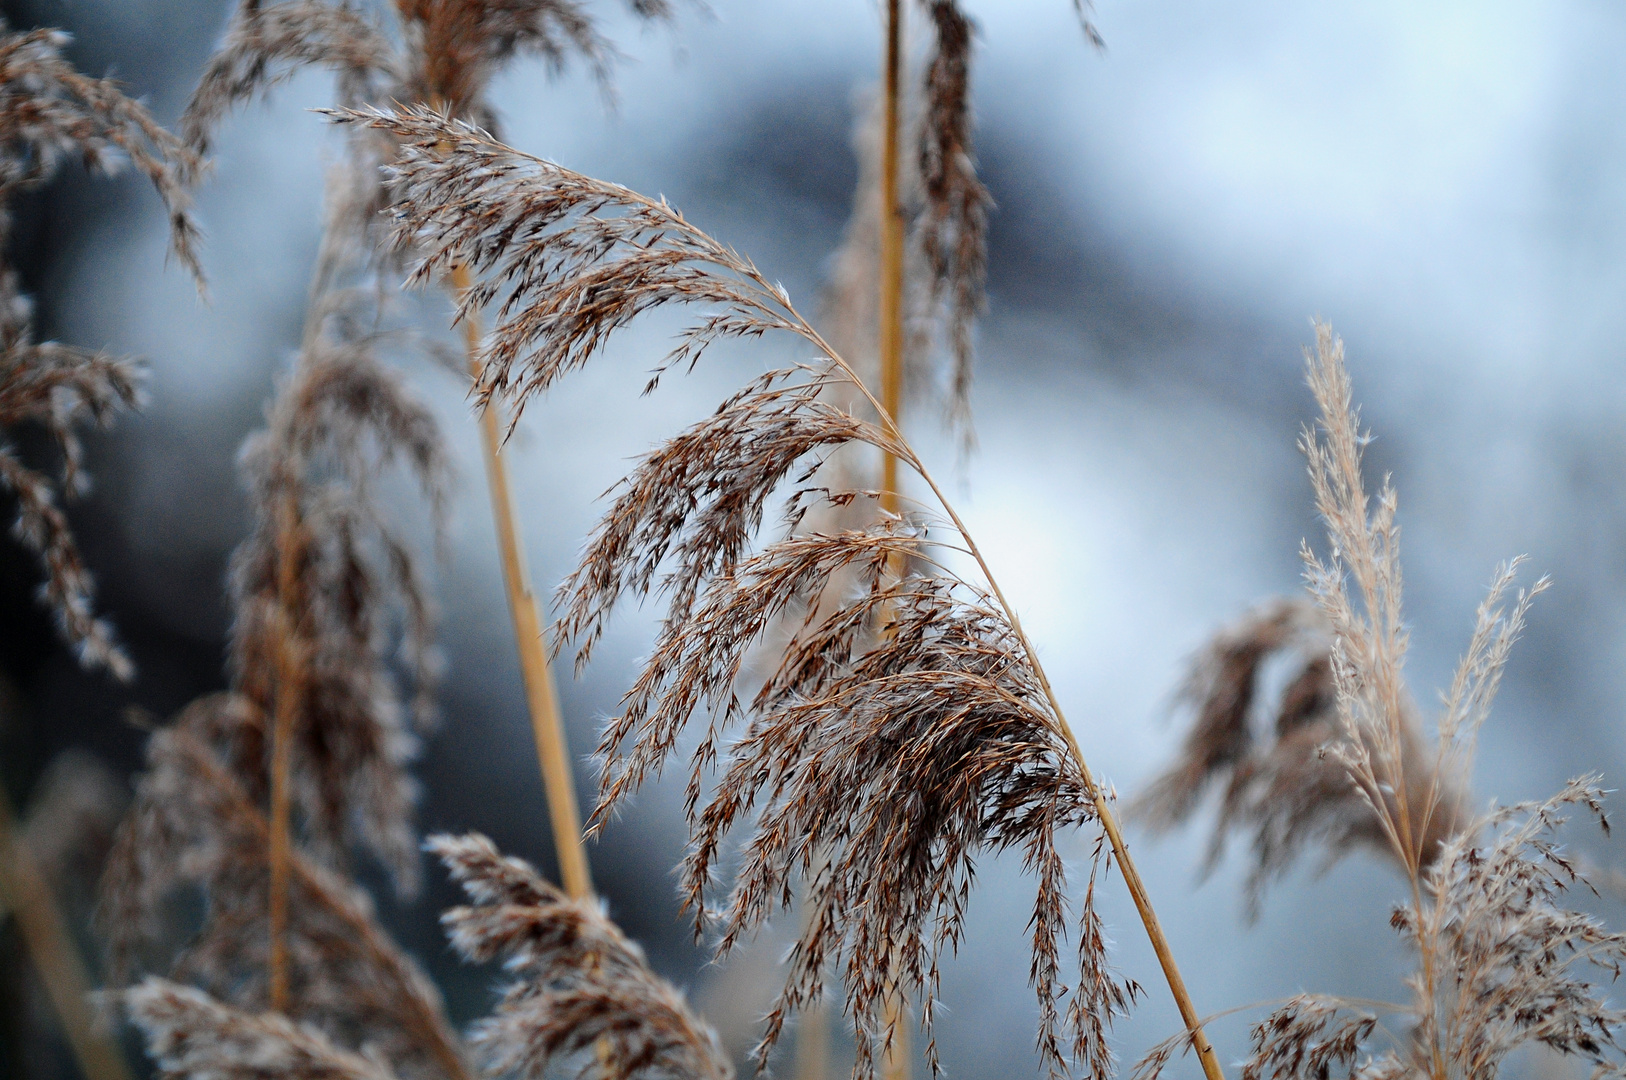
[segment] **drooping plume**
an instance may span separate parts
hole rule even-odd
[[[237,695],[219,695],[194,702],[174,723],[153,733],[148,746],[148,770],[139,781],[135,803],[121,827],[103,879],[98,924],[109,946],[114,985],[126,984],[137,972],[157,970],[207,990],[222,1001],[255,1013],[267,1007],[268,821],[222,753],[259,726],[254,703]],[[432,983],[374,922],[370,900],[338,876],[296,853],[292,862],[289,936],[292,973],[288,1017],[315,1025],[343,1046],[372,1048],[404,1080],[467,1080],[469,1073]],[[202,925],[177,952],[174,903],[191,895],[203,900]]]
[[[343,1050],[313,1028],[296,1024],[278,1013],[252,1014],[223,1004],[200,991],[155,977],[117,996],[148,1039],[148,1050],[166,1080],[257,1080],[270,1076],[293,1080],[396,1080],[376,1059]]]
[[[1358,842],[1380,844],[1416,887],[1390,918],[1419,960],[1401,1023],[1379,1024],[1371,1002],[1349,1002],[1332,995],[1300,995],[1257,1024],[1243,1077],[1325,1077],[1337,1074],[1369,1080],[1462,1077],[1492,1080],[1512,1051],[1532,1041],[1591,1064],[1597,1075],[1616,1075],[1626,1064],[1620,1035],[1626,1020],[1602,987],[1626,964],[1626,938],[1563,906],[1566,892],[1582,880],[1554,837],[1570,807],[1602,818],[1602,792],[1595,776],[1573,780],[1551,800],[1494,809],[1477,819],[1467,812],[1465,785],[1477,738],[1532,600],[1547,586],[1545,578],[1511,596],[1519,559],[1498,567],[1436,723],[1438,736],[1430,747],[1402,672],[1410,633],[1402,617],[1396,494],[1386,480],[1374,503],[1366,494],[1361,457],[1365,443],[1340,340],[1318,323],[1316,349],[1307,355],[1308,378],[1322,415],[1300,438],[1331,554],[1302,550],[1313,611],[1293,602],[1271,605],[1216,639],[1196,664],[1186,692],[1199,709],[1181,761],[1152,791],[1147,807],[1169,821],[1189,816],[1202,789],[1211,779],[1230,778],[1220,826],[1255,824],[1258,876],[1285,866],[1312,839],[1334,857]],[[1274,743],[1259,752],[1247,725],[1261,662],[1272,653],[1298,650],[1301,670],[1282,698]],[[1180,1035],[1153,1049],[1135,1070],[1136,1080],[1153,1080],[1182,1046]]]
[[[953,361],[949,419],[971,440],[969,396],[973,374],[974,323],[985,307],[987,215],[993,200],[978,176],[974,146],[970,82],[974,24],[955,0],[927,0],[926,7],[934,34],[925,77],[926,110],[920,126],[919,169],[925,205],[916,231],[931,272],[931,294],[944,311],[947,341]]]
[[[1332,629],[1325,616],[1307,596],[1268,602],[1215,635],[1193,659],[1178,698],[1194,719],[1176,762],[1131,804],[1131,813],[1155,831],[1166,831],[1190,820],[1203,808],[1205,792],[1217,786],[1221,793],[1205,871],[1217,862],[1231,833],[1251,834],[1252,869],[1247,881],[1247,911],[1255,917],[1265,887],[1313,846],[1334,857],[1362,847],[1387,857],[1396,854],[1377,816],[1340,759],[1325,752],[1347,739],[1338,714],[1332,669]],[[1422,847],[1424,865],[1431,862],[1441,842],[1463,823],[1465,790],[1457,777],[1440,777],[1439,808],[1430,817],[1431,834]],[[1401,747],[1407,776],[1426,782],[1436,779],[1417,710],[1406,700]],[[1287,682],[1272,700],[1264,700],[1265,668],[1284,664]],[[1426,798],[1425,789],[1410,793],[1413,800]]]
[[[608,336],[641,313],[663,306],[701,304],[703,311],[656,370],[694,363],[715,341],[787,330],[818,350],[818,362],[769,371],[726,401],[714,414],[648,455],[626,480],[563,591],[563,632],[584,663],[612,610],[624,597],[664,596],[668,611],[650,658],[601,744],[605,778],[596,823],[665,762],[697,711],[713,715],[690,772],[691,854],[683,869],[683,891],[702,930],[722,839],[738,826],[750,832],[718,926],[724,952],[789,903],[792,881],[811,872],[815,852],[828,852],[827,868],[808,883],[809,918],[758,1053],[765,1058],[788,1015],[820,995],[828,969],[840,972],[859,1039],[858,1076],[869,1076],[888,1036],[884,1002],[896,994],[921,995],[921,1024],[929,1032],[941,956],[960,939],[974,856],[986,850],[1020,849],[1040,884],[1034,916],[1034,980],[1041,1006],[1040,1050],[1052,1069],[1063,1070],[1069,1049],[1093,1075],[1108,1069],[1104,1028],[1137,992],[1107,973],[1098,919],[1084,893],[1083,977],[1069,1005],[1064,1050],[1059,943],[1068,905],[1057,831],[1094,821],[1101,803],[1025,640],[990,585],[955,575],[942,565],[956,548],[976,551],[953,517],[884,515],[872,529],[770,539],[758,531],[783,483],[794,489],[780,512],[790,525],[819,501],[850,502],[872,494],[824,488],[818,466],[834,448],[859,443],[891,451],[930,484],[929,474],[886,419],[869,423],[825,401],[825,388],[848,383],[868,397],[854,373],[753,265],[660,202],[513,151],[473,128],[420,108],[396,113],[334,113],[336,120],[384,130],[403,145],[395,172],[399,242],[424,253],[413,279],[431,282],[453,263],[466,263],[481,279],[462,298],[465,316],[493,304],[497,316],[478,393],[502,398],[515,411],[566,373],[591,361]],[[753,695],[737,686],[746,652],[779,615],[810,612],[799,641]],[[851,568],[862,585],[830,607],[813,607],[836,573]],[[733,726],[744,726],[709,797],[701,783]],[[868,632],[884,618],[893,624],[885,637]]]
[[[401,465],[418,483],[437,518],[449,477],[444,445],[433,416],[375,356],[383,342],[373,333],[340,341],[324,330],[311,341],[270,409],[267,428],[245,444],[242,460],[255,516],[250,533],[233,556],[231,666],[235,688],[255,705],[255,718],[270,718],[278,694],[291,694],[293,800],[303,815],[307,839],[327,862],[338,862],[349,847],[363,846],[385,863],[408,892],[417,881],[417,839],[409,821],[415,787],[405,768],[417,748],[415,733],[431,721],[436,665],[431,601],[411,545],[376,500],[374,491],[391,465]],[[234,766],[258,798],[265,794],[266,735],[255,727],[245,732]],[[414,693],[408,717],[393,669],[396,641]]]
[[[105,427],[119,410],[135,405],[141,368],[135,362],[63,344],[36,341],[31,299],[22,293],[16,270],[0,261],[0,487],[12,492],[19,504],[12,534],[40,557],[45,574],[41,600],[53,611],[60,631],[86,666],[105,668],[119,678],[128,679],[133,670],[109,623],[94,612],[94,588],[60,503],[86,486],[78,427],[85,420]],[[60,54],[69,37],[57,29],[11,32],[0,20],[0,245],[9,236],[11,203],[17,194],[46,184],[63,160],[75,156],[93,171],[112,174],[128,163],[147,176],[167,209],[172,253],[203,287],[196,253],[198,230],[191,216],[188,189],[202,171],[202,159],[158,125],[142,105],[126,96],[113,81],[80,75]],[[54,438],[63,459],[58,480],[24,463],[5,435],[23,423],[40,425]]]
[[[442,917],[454,946],[467,961],[484,962],[502,957],[505,969],[519,978],[508,986],[493,1015],[477,1023],[472,1042],[486,1058],[489,1073],[538,1080],[561,1062],[584,1080],[601,1074],[629,1080],[733,1080],[733,1071],[710,1029],[690,1010],[681,993],[650,970],[640,948],[606,917],[595,901],[572,900],[519,859],[502,857],[488,838],[472,833],[465,837],[436,836],[427,845],[468,893],[473,906],[450,909]]]

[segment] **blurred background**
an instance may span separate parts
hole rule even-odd
[[[962,509],[1033,635],[1093,766],[1128,795],[1172,756],[1171,695],[1187,658],[1215,628],[1266,596],[1298,588],[1300,539],[1317,535],[1295,436],[1312,414],[1300,357],[1318,315],[1344,335],[1376,472],[1392,471],[1401,499],[1414,692],[1426,705],[1448,680],[1495,562],[1521,552],[1554,580],[1514,657],[1472,779],[1483,800],[1541,797],[1584,770],[1626,776],[1626,159],[1626,8],[1600,0],[1471,3],[1100,0],[1094,15],[1108,48],[1090,48],[1067,0],[967,0],[981,30],[974,80],[983,173],[993,195],[990,290],[973,399],[981,447],[957,473]],[[78,747],[126,778],[139,766],[143,733],[125,719],[131,705],[160,717],[223,683],[224,564],[248,522],[234,457],[296,349],[318,229],[323,169],[340,151],[311,109],[331,101],[326,77],[302,76],[228,122],[201,203],[211,304],[166,259],[163,214],[139,179],[95,180],[72,170],[17,208],[12,258],[38,299],[42,336],[148,358],[148,405],[93,441],[94,492],[72,511],[102,598],[141,670],[131,687],[80,672],[33,601],[36,564],[8,539],[0,542],[0,780],[24,807],[59,752]],[[854,106],[878,76],[880,24],[873,0],[713,0],[652,31],[604,0],[605,29],[624,53],[612,107],[584,73],[518,64],[493,91],[505,138],[523,149],[666,198],[805,299],[816,297],[852,203]],[[440,414],[460,467],[447,556],[435,566],[447,663],[442,726],[422,755],[422,827],[480,830],[551,871],[550,845],[468,404],[458,381],[424,362],[407,373]],[[1269,892],[1256,925],[1242,919],[1240,850],[1199,886],[1202,825],[1165,840],[1138,839],[1138,859],[1200,1008],[1213,1011],[1311,989],[1394,1000],[1409,961],[1386,920],[1404,885],[1381,861],[1357,855],[1318,875],[1309,867]],[[528,414],[511,450],[534,574],[549,588],[568,571],[609,487],[635,456],[702,413],[765,361],[763,351],[732,350],[646,400],[636,394],[672,325],[655,321]],[[781,939],[765,940],[727,967],[710,967],[680,918],[670,870],[682,855],[679,776],[644,795],[589,854],[611,912],[744,1055],[774,989]],[[983,862],[971,936],[947,972],[939,1041],[951,1076],[965,1080],[1026,1075],[1036,1067],[1025,933],[1033,889],[1012,857]],[[17,0],[2,5],[12,27],[63,26],[81,70],[117,76],[173,124],[227,18],[225,0]],[[439,880],[412,906],[381,904],[387,923],[440,981],[459,1023],[484,1013],[497,973],[458,965],[435,922],[452,893]],[[585,755],[651,639],[653,612],[626,612],[585,677],[562,685],[573,749]],[[1113,878],[1102,897],[1122,969],[1148,987],[1148,1000],[1115,1034],[1129,1058],[1180,1027],[1126,896]],[[36,1008],[13,929],[3,927],[5,1071],[42,1079],[76,1075],[64,1049],[24,1020]],[[924,409],[909,424],[930,457],[953,473],[954,441]],[[1599,863],[1626,869],[1626,850],[1580,828],[1571,841]],[[1223,1061],[1243,1051],[1246,1014],[1214,1029]],[[1598,898],[1595,907],[1618,928],[1626,907]]]

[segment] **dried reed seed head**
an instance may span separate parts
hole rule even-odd
[[[236,695],[218,695],[195,702],[171,725],[152,734],[148,748],[149,767],[138,783],[135,803],[121,828],[103,878],[98,925],[108,943],[114,984],[125,983],[140,968],[157,968],[251,1011],[267,1007],[268,824],[225,758],[246,724],[256,723],[254,705]],[[295,851],[291,866],[288,938],[290,965],[289,1017],[319,1025],[329,1038],[351,1047],[366,1046],[404,1080],[469,1080],[461,1045],[448,1027],[436,988],[374,921],[371,903],[363,893]],[[165,949],[176,898],[195,891],[203,901],[201,924],[182,949]]]
[[[143,105],[125,95],[113,80],[89,78],[75,70],[60,53],[71,39],[63,31],[47,29],[11,33],[0,20],[0,212],[10,215],[4,206],[14,194],[47,181],[63,158],[76,157],[92,170],[112,174],[128,162],[148,178],[168,211],[172,252],[203,289],[202,271],[195,256],[199,232],[190,212],[189,188],[203,172],[203,158],[156,123]]]
[[[1473,1080],[1494,1080],[1517,1048],[1534,1042],[1590,1065],[1594,1076],[1617,1076],[1626,1070],[1626,1051],[1620,1040],[1626,1015],[1607,998],[1603,981],[1613,982],[1626,960],[1626,936],[1609,932],[1595,918],[1563,907],[1567,890],[1585,884],[1556,838],[1571,808],[1604,821],[1596,776],[1573,780],[1549,800],[1500,808],[1462,828],[1447,841],[1423,880],[1422,907],[1410,901],[1395,909],[1390,924],[1416,948],[1421,941],[1430,955],[1408,982],[1414,994],[1398,1023],[1379,1024],[1370,1004],[1328,995],[1299,995],[1275,1009],[1252,1029],[1252,1047],[1240,1073],[1247,1080],[1341,1075],[1362,1080],[1408,1080],[1445,1075]],[[1155,1080],[1190,1037],[1183,1033],[1156,1046],[1135,1068],[1133,1080]]]
[[[1411,877],[1428,872],[1444,843],[1468,825],[1466,778],[1475,738],[1486,716],[1532,599],[1546,588],[1546,578],[1512,594],[1520,560],[1498,567],[1438,720],[1438,738],[1432,748],[1402,674],[1408,636],[1402,616],[1396,496],[1386,481],[1374,504],[1366,495],[1360,457],[1368,436],[1361,431],[1341,344],[1325,324],[1317,324],[1317,346],[1306,358],[1322,418],[1301,437],[1319,513],[1326,523],[1332,556],[1324,562],[1305,544],[1306,580],[1313,603],[1276,601],[1221,633],[1195,660],[1180,697],[1196,714],[1178,762],[1138,800],[1137,809],[1155,828],[1167,828],[1192,816],[1205,789],[1216,780],[1227,781],[1210,855],[1216,858],[1229,831],[1252,829],[1255,867],[1249,882],[1250,914],[1267,879],[1289,867],[1310,842],[1335,858],[1360,845],[1375,845]],[[1278,702],[1274,736],[1262,748],[1250,728],[1263,666],[1277,656],[1291,656],[1299,666]]]
[[[1295,864],[1308,846],[1319,846],[1332,859],[1363,846],[1393,856],[1389,838],[1340,755],[1327,750],[1349,745],[1349,735],[1338,717],[1331,665],[1332,631],[1326,619],[1308,598],[1269,602],[1221,631],[1192,659],[1177,701],[1193,718],[1176,762],[1131,803],[1130,815],[1160,833],[1195,817],[1208,790],[1218,785],[1221,795],[1204,874],[1216,866],[1231,833],[1251,833],[1252,867],[1246,885],[1247,914],[1256,918],[1265,887]],[[1410,775],[1432,777],[1415,710],[1407,706],[1406,757]],[[1434,817],[1425,863],[1456,824],[1462,790],[1453,778],[1445,795],[1453,810]],[[1271,701],[1262,700],[1267,669],[1284,664],[1285,683]],[[1267,729],[1260,732],[1262,713],[1272,717]],[[1420,800],[1427,796],[1420,788],[1411,797]]]
[[[218,125],[236,107],[266,93],[305,67],[323,67],[335,73],[338,102],[349,106],[379,101],[401,84],[404,75],[396,49],[387,32],[353,4],[323,0],[298,0],[262,5],[255,0],[242,0],[233,13],[221,43],[207,64],[180,123],[182,135],[199,153],[208,151]]]
[[[259,1080],[272,1076],[296,1080],[395,1080],[388,1068],[377,1060],[340,1049],[315,1028],[296,1024],[278,1013],[253,1014],[230,1007],[193,988],[152,977],[116,996],[143,1033],[164,1080]]]
[[[0,20],[0,240],[9,230],[11,197],[48,181],[64,158],[77,155],[91,170],[112,173],[128,162],[148,177],[168,210],[172,251],[203,287],[196,256],[198,230],[190,214],[188,188],[202,171],[202,159],[158,125],[140,104],[125,96],[113,81],[88,78],[73,69],[61,55],[69,36],[57,30],[10,32]],[[35,341],[31,303],[21,292],[16,271],[0,265],[0,430],[24,422],[39,422],[59,444],[63,459],[62,491],[70,495],[83,488],[82,449],[74,426],[86,418],[105,425],[120,406],[135,405],[139,365],[97,352]],[[134,670],[107,621],[94,615],[93,584],[60,506],[58,489],[46,474],[26,466],[0,433],[0,486],[10,491],[19,503],[13,534],[40,557],[46,574],[40,597],[53,612],[59,629],[86,666],[106,668],[119,679],[130,679]]]
[[[919,158],[926,207],[918,226],[919,240],[931,269],[932,293],[946,309],[948,342],[954,360],[951,399],[951,421],[962,430],[968,445],[972,439],[969,397],[973,371],[974,323],[986,305],[986,226],[992,199],[977,174],[972,132],[970,92],[970,62],[974,25],[955,0],[928,0],[927,7],[935,36],[926,76],[927,111],[921,126]]]
[[[1626,1073],[1626,1050],[1619,1041],[1626,1015],[1609,1000],[1606,983],[1615,982],[1626,962],[1626,935],[1609,932],[1595,917],[1563,908],[1564,894],[1582,881],[1556,838],[1569,810],[1595,817],[1607,832],[1598,776],[1576,778],[1550,799],[1500,808],[1453,837],[1426,876],[1429,907],[1397,909],[1393,922],[1397,929],[1434,944],[1441,991],[1432,1002],[1419,993],[1416,1008],[1419,1031],[1430,1037],[1459,1076],[1494,1078],[1511,1052],[1533,1041],[1593,1064],[1595,1076]]]
[[[692,852],[684,867],[684,891],[701,927],[723,837],[737,826],[751,830],[720,925],[723,951],[791,903],[793,878],[810,875],[819,851],[829,860],[808,886],[811,909],[758,1054],[764,1061],[788,1014],[818,998],[830,968],[843,976],[858,1040],[857,1076],[870,1076],[889,1033],[885,1003],[896,994],[921,997],[921,1022],[929,1034],[941,955],[959,942],[975,856],[986,849],[1019,848],[1037,879],[1032,976],[1041,1004],[1040,1049],[1053,1073],[1065,1071],[1068,1050],[1092,1076],[1110,1069],[1103,1030],[1136,992],[1108,974],[1099,924],[1085,892],[1080,981],[1062,1035],[1059,945],[1068,905],[1056,831],[1093,818],[1092,798],[1020,635],[985,590],[937,569],[931,553],[962,542],[951,527],[924,515],[831,535],[794,535],[803,511],[825,499],[840,506],[874,494],[826,488],[818,475],[825,453],[863,441],[920,468],[909,445],[829,404],[825,390],[845,383],[864,394],[853,372],[750,262],[705,234],[664,203],[515,152],[474,128],[418,107],[393,112],[333,112],[336,121],[382,129],[400,140],[398,236],[424,253],[414,279],[426,281],[459,263],[483,276],[463,298],[462,314],[496,305],[481,392],[504,395],[515,411],[569,370],[586,364],[616,330],[643,312],[669,304],[706,306],[656,371],[693,362],[713,340],[788,330],[824,354],[823,363],[768,372],[642,461],[627,480],[563,591],[562,637],[587,653],[616,602],[660,592],[670,601],[655,649],[600,744],[606,773],[595,824],[668,759],[695,711],[713,711],[713,726],[694,753],[689,796]],[[805,629],[749,707],[736,696],[745,653],[779,615],[796,608],[809,613]],[[758,533],[770,500],[788,488],[789,537],[764,543]],[[746,731],[730,749],[719,787],[707,797],[699,780],[720,754],[723,729],[740,719]],[[835,575],[857,569],[858,588],[823,603]]]
[[[711,1030],[689,1009],[681,993],[650,971],[640,948],[625,937],[594,902],[570,899],[520,860],[502,857],[488,838],[473,833],[462,837],[436,836],[426,844],[475,903],[449,910],[442,917],[455,948],[467,959],[478,963],[504,956],[506,969],[520,976],[507,990],[493,1015],[477,1024],[474,1043],[486,1056],[492,1073],[541,1079],[551,1063],[564,1063],[580,1076],[669,1077],[681,1080],[731,1080],[733,1071]]]
[[[1369,438],[1361,431],[1341,342],[1325,323],[1316,324],[1317,348],[1305,351],[1309,382],[1322,412],[1317,429],[1306,428],[1299,442],[1307,458],[1317,509],[1326,524],[1331,553],[1325,561],[1303,546],[1307,587],[1332,628],[1330,665],[1344,742],[1332,751],[1370,805],[1397,859],[1413,877],[1424,872],[1437,855],[1441,841],[1455,834],[1466,823],[1462,778],[1467,775],[1477,734],[1493,701],[1512,646],[1521,634],[1530,603],[1548,586],[1545,577],[1510,597],[1521,560],[1514,559],[1497,569],[1439,717],[1437,749],[1427,752],[1402,670],[1409,637],[1402,614],[1397,497],[1386,480],[1373,505],[1367,498],[1362,473],[1362,450]]]
[[[482,403],[500,393],[513,408],[515,422],[527,398],[589,360],[611,333],[646,311],[670,304],[708,304],[723,309],[692,326],[656,371],[695,363],[708,345],[723,338],[758,337],[772,329],[797,329],[786,314],[784,290],[766,282],[748,261],[695,228],[668,205],[513,150],[479,129],[418,105],[391,112],[338,110],[327,113],[336,122],[384,131],[402,144],[391,172],[399,192],[395,206],[397,244],[422,253],[410,281],[424,285],[462,264],[485,278],[459,298],[459,316],[465,317],[501,299],[484,356],[484,371],[476,390]]]
[[[599,32],[585,5],[574,0],[395,0],[407,33],[412,71],[401,100],[427,103],[490,127],[495,119],[483,101],[483,91],[492,74],[517,55],[528,54],[544,60],[555,72],[562,70],[573,53],[586,63],[602,87],[607,88],[616,51]],[[633,4],[634,10],[647,18],[666,18],[667,4]]]
[[[1325,996],[1295,998],[1258,1025],[1243,1077],[1329,1076],[1335,1070],[1364,1080],[1454,1076],[1491,1080],[1516,1048],[1532,1041],[1591,1063],[1597,1076],[1626,1074],[1626,1054],[1618,1040],[1626,1014],[1610,1005],[1594,979],[1617,977],[1626,958],[1626,935],[1612,934],[1592,917],[1562,908],[1563,894],[1580,879],[1554,837],[1569,807],[1602,816],[1602,792],[1594,776],[1575,780],[1547,802],[1517,804],[1472,820],[1467,814],[1461,781],[1532,599],[1545,588],[1545,578],[1511,596],[1519,560],[1499,566],[1478,612],[1474,633],[1443,703],[1436,746],[1427,751],[1402,672],[1408,640],[1402,613],[1396,496],[1386,481],[1374,504],[1366,495],[1360,458],[1365,444],[1341,343],[1325,324],[1317,324],[1316,349],[1306,355],[1310,383],[1322,415],[1302,436],[1317,508],[1327,526],[1331,555],[1324,561],[1304,545],[1307,584],[1331,641],[1323,660],[1309,666],[1318,685],[1330,680],[1336,726],[1317,721],[1296,730],[1313,732],[1319,766],[1340,769],[1346,786],[1318,788],[1274,747],[1265,759],[1278,776],[1256,799],[1255,812],[1286,823],[1338,817],[1364,807],[1362,833],[1337,828],[1322,837],[1336,855],[1354,838],[1376,835],[1420,887],[1390,920],[1419,953],[1419,970],[1411,977],[1410,1036],[1386,1047],[1369,1045],[1378,1029],[1366,1007]],[[1175,812],[1189,812],[1190,789],[1225,767],[1242,774],[1235,761],[1248,747],[1234,719],[1252,693],[1259,653],[1280,647],[1282,620],[1266,617],[1220,639],[1191,683],[1206,709],[1166,795]],[[1153,1080],[1179,1046],[1172,1040],[1153,1050],[1136,1070],[1137,1080]],[[1323,684],[1312,694],[1288,694],[1283,716],[1301,717],[1295,701],[1326,698]]]
[[[270,409],[268,428],[245,444],[243,463],[255,511],[254,528],[233,556],[231,581],[234,609],[231,663],[235,687],[266,717],[279,690],[300,694],[294,732],[293,791],[314,850],[329,863],[342,863],[345,849],[360,844],[389,866],[399,887],[410,894],[418,879],[417,841],[409,819],[417,788],[405,768],[418,749],[412,727],[423,728],[433,717],[432,695],[438,670],[432,603],[412,549],[375,499],[374,488],[392,461],[406,465],[441,520],[449,464],[434,418],[376,358],[377,336],[336,343],[319,334]],[[265,735],[241,739],[236,767],[259,793],[265,781]],[[391,660],[396,641],[413,686],[415,726],[407,722]],[[280,675],[283,648],[294,649],[301,674],[293,688]]]

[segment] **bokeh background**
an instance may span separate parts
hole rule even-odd
[[[1169,704],[1185,660],[1211,631],[1261,598],[1298,587],[1298,544],[1317,530],[1294,438],[1311,413],[1299,355],[1319,315],[1341,332],[1374,441],[1368,459],[1400,488],[1415,690],[1426,704],[1447,681],[1494,563],[1519,552],[1554,580],[1513,660],[1472,779],[1484,799],[1536,798],[1586,769],[1626,777],[1626,64],[1626,9],[1606,0],[1378,2],[1099,0],[1104,53],[1087,45],[1067,0],[968,0],[981,28],[975,82],[982,167],[997,204],[974,404],[981,447],[956,474],[963,509],[1037,643],[1092,764],[1123,793],[1134,793],[1173,751]],[[339,149],[311,108],[329,103],[327,78],[304,75],[228,123],[201,203],[212,303],[164,261],[164,220],[138,179],[92,180],[72,171],[18,207],[10,257],[38,296],[45,335],[149,359],[148,405],[93,442],[94,491],[72,513],[110,612],[142,670],[129,688],[79,672],[32,601],[35,566],[9,539],[0,543],[0,660],[8,716],[0,735],[0,779],[24,805],[57,752],[83,747],[125,777],[138,766],[142,733],[125,718],[131,705],[161,716],[223,683],[224,564],[248,520],[233,461],[296,346],[318,227],[322,173]],[[523,149],[669,199],[804,298],[816,297],[852,202],[854,105],[875,82],[881,39],[873,0],[713,0],[652,31],[603,0],[605,28],[623,50],[613,108],[585,74],[520,64],[493,91],[506,138]],[[440,414],[460,465],[447,557],[435,566],[448,665],[441,726],[420,761],[425,828],[479,829],[548,868],[552,859],[468,405],[458,381],[424,363],[407,372]],[[1242,920],[1240,850],[1199,885],[1202,827],[1136,850],[1199,1007],[1216,1010],[1311,989],[1397,999],[1408,959],[1386,922],[1403,884],[1378,860],[1357,855],[1318,875],[1312,865],[1269,892],[1257,924]],[[633,331],[606,362],[530,410],[513,448],[520,504],[536,578],[550,586],[567,572],[606,489],[636,456],[764,364],[762,353],[730,351],[648,400],[636,394],[670,324]],[[590,854],[611,912],[743,1053],[775,986],[780,937],[719,968],[689,941],[669,872],[683,852],[676,783],[650,789]],[[984,862],[968,941],[947,973],[939,1042],[954,1078],[1026,1076],[1036,1068],[1024,929],[1033,891],[1014,858]],[[226,20],[224,0],[18,0],[3,5],[12,26],[64,26],[81,69],[117,75],[173,123]],[[439,980],[460,1023],[484,1011],[497,973],[458,966],[435,923],[451,892],[439,883],[409,907],[383,903],[385,919]],[[585,753],[652,636],[650,611],[623,616],[586,677],[563,686],[573,748]],[[1115,1034],[1128,1057],[1179,1028],[1127,898],[1113,879],[1103,895],[1121,967],[1149,987],[1148,1001]],[[75,1075],[62,1048],[12,1022],[0,1068],[43,1079]],[[929,455],[953,473],[956,447],[932,413],[910,419]],[[1573,843],[1603,866],[1626,866],[1620,844],[1577,830]],[[1222,1058],[1242,1052],[1247,1014],[1216,1026]],[[3,929],[7,979],[21,978],[14,932]],[[1626,909],[1606,896],[1591,903],[1617,926]],[[9,987],[7,1012],[27,1006],[27,988]]]

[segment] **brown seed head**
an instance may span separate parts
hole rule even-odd
[[[486,1055],[491,1073],[541,1079],[551,1064],[563,1062],[581,1078],[604,1075],[641,1080],[732,1080],[733,1071],[710,1029],[689,1009],[681,993],[650,970],[639,947],[624,936],[595,902],[572,900],[520,860],[502,857],[485,836],[434,836],[426,847],[442,860],[473,901],[473,906],[450,909],[442,917],[454,946],[468,961],[483,962],[501,957],[519,979],[508,987],[493,1015],[477,1024],[473,1044]]]

